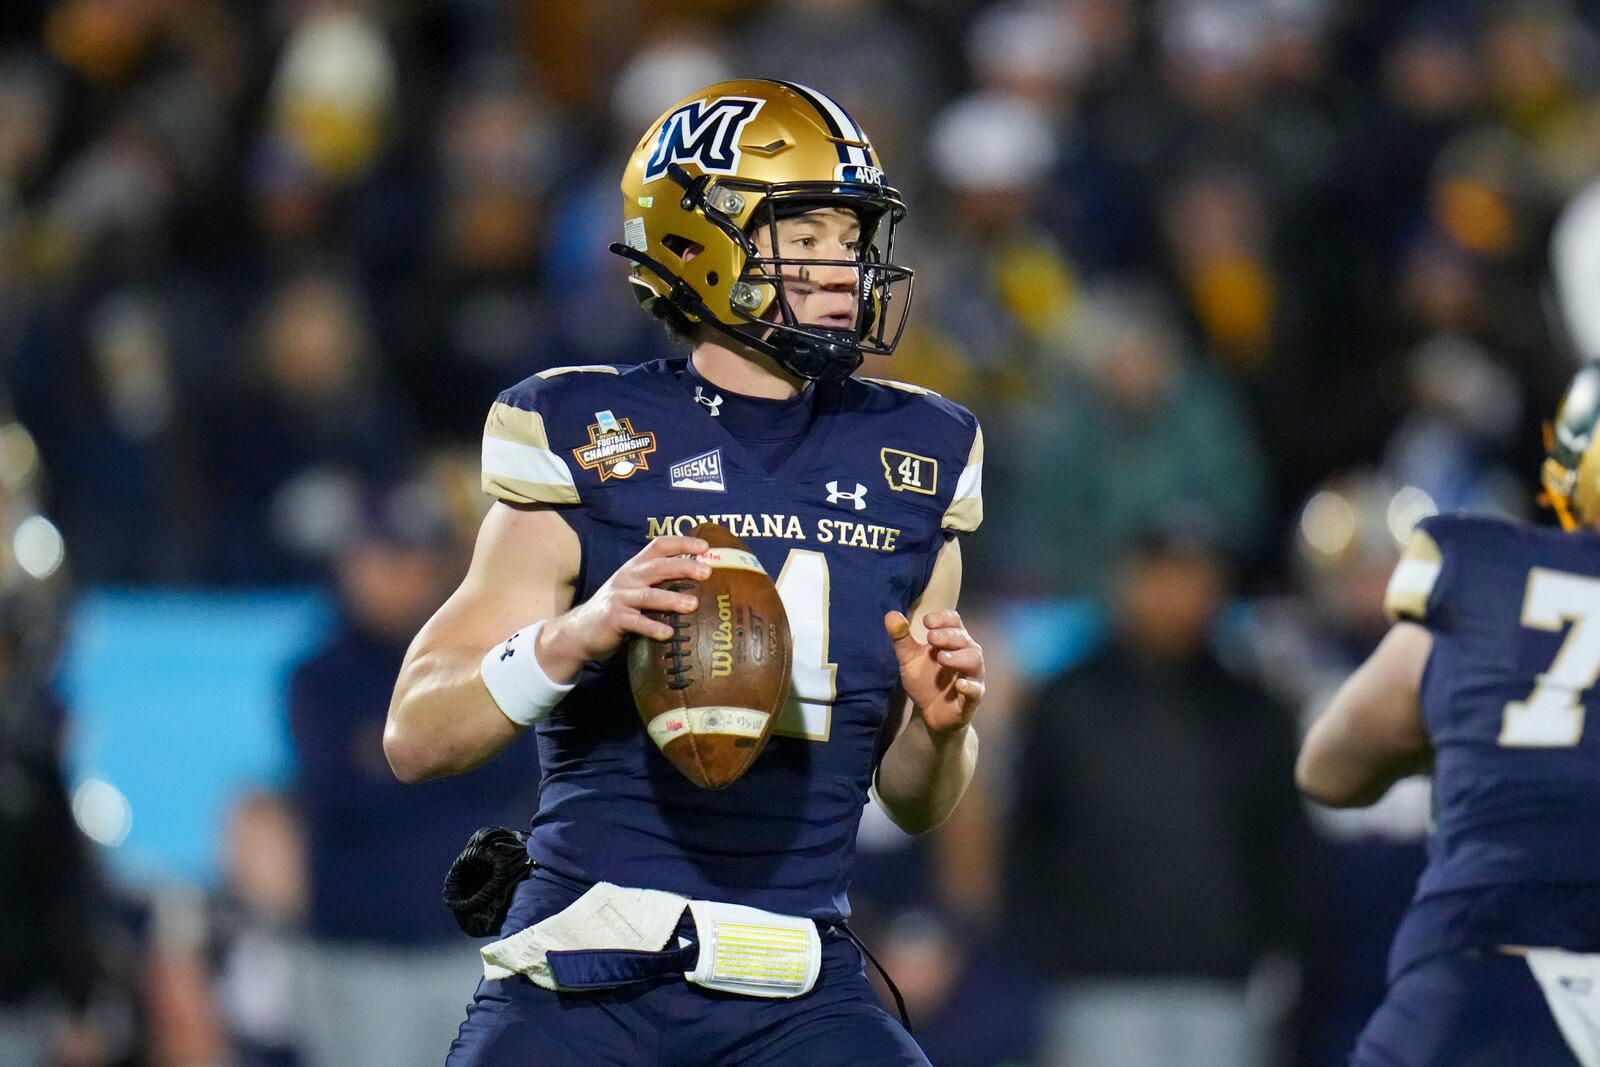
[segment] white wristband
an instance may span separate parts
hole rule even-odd
[[[550,679],[539,662],[536,653],[537,638],[546,620],[541,620],[518,631],[488,652],[482,660],[480,672],[484,685],[499,708],[508,719],[521,726],[535,725],[547,718],[549,713],[574,687],[575,683],[559,684]]]

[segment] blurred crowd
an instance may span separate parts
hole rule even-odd
[[[931,387],[971,406],[985,423],[987,521],[966,547],[971,625],[992,659],[981,778],[954,821],[929,839],[905,840],[870,808],[863,825],[858,925],[900,983],[936,1065],[1338,1064],[1381,991],[1384,947],[1419,866],[1428,790],[1411,781],[1369,813],[1306,812],[1290,786],[1297,726],[1382,636],[1381,589],[1411,522],[1436,509],[1530,514],[1539,429],[1574,361],[1547,266],[1550,231],[1563,205],[1600,174],[1600,15],[1577,0],[701,0],[649,5],[626,0],[13,0],[0,6],[0,383],[50,476],[40,493],[81,585],[332,586],[344,623],[285,690],[298,766],[288,788],[247,795],[229,818],[224,886],[145,899],[91,887],[94,865],[54,834],[75,911],[4,944],[83,965],[0,973],[0,1042],[24,1039],[47,1001],[61,1061],[75,1065],[402,1064],[408,1046],[440,1051],[470,993],[473,953],[436,901],[442,867],[475,825],[527,818],[537,757],[511,753],[459,782],[400,788],[386,773],[378,733],[404,642],[460,574],[482,508],[474,448],[488,402],[503,387],[551,365],[642,362],[674,350],[623,284],[617,179],[638,134],[673,100],[723,77],[779,77],[817,86],[852,110],[912,206],[899,258],[917,270],[915,311],[899,351],[866,371]],[[5,777],[59,795],[46,753],[64,728],[60,708],[7,690]],[[351,968],[400,975],[375,1004],[344,1001]],[[83,946],[81,912],[97,899],[111,931]],[[0,813],[22,821],[62,815],[18,802],[3,788]],[[7,889],[4,930],[31,912]]]

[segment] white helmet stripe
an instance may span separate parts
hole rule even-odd
[[[810,99],[813,104],[830,116],[837,125],[843,138],[863,142],[867,141],[864,134],[842,107],[825,95],[812,88],[796,83],[787,83]],[[872,163],[864,148],[853,145],[843,145],[848,154],[847,163],[868,166]]]

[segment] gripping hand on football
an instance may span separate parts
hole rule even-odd
[[[984,693],[984,661],[982,648],[966,630],[957,610],[933,610],[921,619],[927,632],[925,641],[917,639],[905,614],[895,610],[885,615],[884,625],[893,643],[898,662],[902,687],[931,734],[950,734],[964,729],[971,721]]]
[[[591,598],[549,622],[539,634],[537,653],[541,665],[553,680],[564,683],[576,677],[585,662],[607,659],[634,633],[660,642],[672,638],[672,626],[648,616],[645,612],[691,612],[697,607],[697,597],[658,586],[680,579],[706,580],[713,568],[694,557],[707,551],[708,543],[697,537],[663,536],[655,539],[613,573]]]

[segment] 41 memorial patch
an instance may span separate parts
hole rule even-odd
[[[902,450],[884,447],[880,451],[880,458],[889,488],[897,493],[907,491],[934,496],[937,492],[938,464],[936,459]]]

